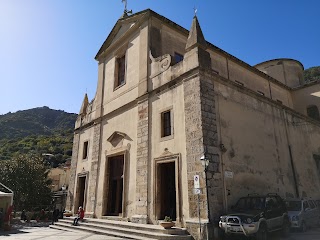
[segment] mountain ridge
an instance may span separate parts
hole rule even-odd
[[[72,113],[68,113],[64,111],[51,109],[45,106],[25,110],[21,110],[13,113],[10,112],[6,114],[0,115],[0,140],[5,139],[13,139],[30,136],[31,135],[51,135],[62,130],[73,128],[76,120],[77,114]]]
[[[74,125],[78,115],[73,113],[68,113],[64,111],[51,109],[47,106],[18,111],[13,113],[10,112],[6,114],[0,115],[0,160],[10,160],[15,156],[21,154],[33,154],[40,155],[50,163],[52,167],[56,167],[60,164],[63,164],[66,160],[71,158],[72,154],[73,135]]]

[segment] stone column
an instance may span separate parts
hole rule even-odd
[[[148,99],[145,99],[138,103],[138,115],[137,138],[137,159],[136,172],[137,170],[136,179],[136,215],[132,217],[132,222],[141,223],[148,223],[148,200],[148,173],[147,175],[148,167],[148,144],[149,140],[148,119]]]
[[[68,191],[66,203],[66,209],[72,211],[73,213],[74,209],[74,200],[76,188],[75,189],[76,174],[78,158],[79,150],[79,142],[80,134],[75,132],[74,135],[73,142],[72,157],[71,162],[70,177]]]

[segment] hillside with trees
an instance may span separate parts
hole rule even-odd
[[[307,68],[304,72],[304,78],[306,83],[308,83],[314,81],[320,80],[320,66],[315,66],[317,67],[312,67],[308,69]]]
[[[9,160],[20,154],[34,154],[46,157],[53,168],[64,162],[72,156],[72,146],[74,125],[77,115],[72,113],[67,113],[60,110],[54,110],[47,107],[42,107],[0,115],[0,160]]]

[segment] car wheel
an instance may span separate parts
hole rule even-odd
[[[265,225],[266,224],[261,224],[258,231],[256,235],[256,240],[267,240],[267,229]]]
[[[307,226],[305,222],[303,221],[301,224],[300,231],[302,232],[306,232],[307,230]]]
[[[283,237],[287,237],[289,235],[290,229],[290,222],[288,220],[284,220],[283,226],[282,229],[282,235]]]

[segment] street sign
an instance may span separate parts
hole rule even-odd
[[[234,174],[232,171],[225,171],[225,177],[228,178],[233,178]]]
[[[194,175],[194,188],[200,188],[200,182],[199,175]]]
[[[193,191],[194,194],[197,195],[201,194],[201,189],[199,188],[194,188]]]

